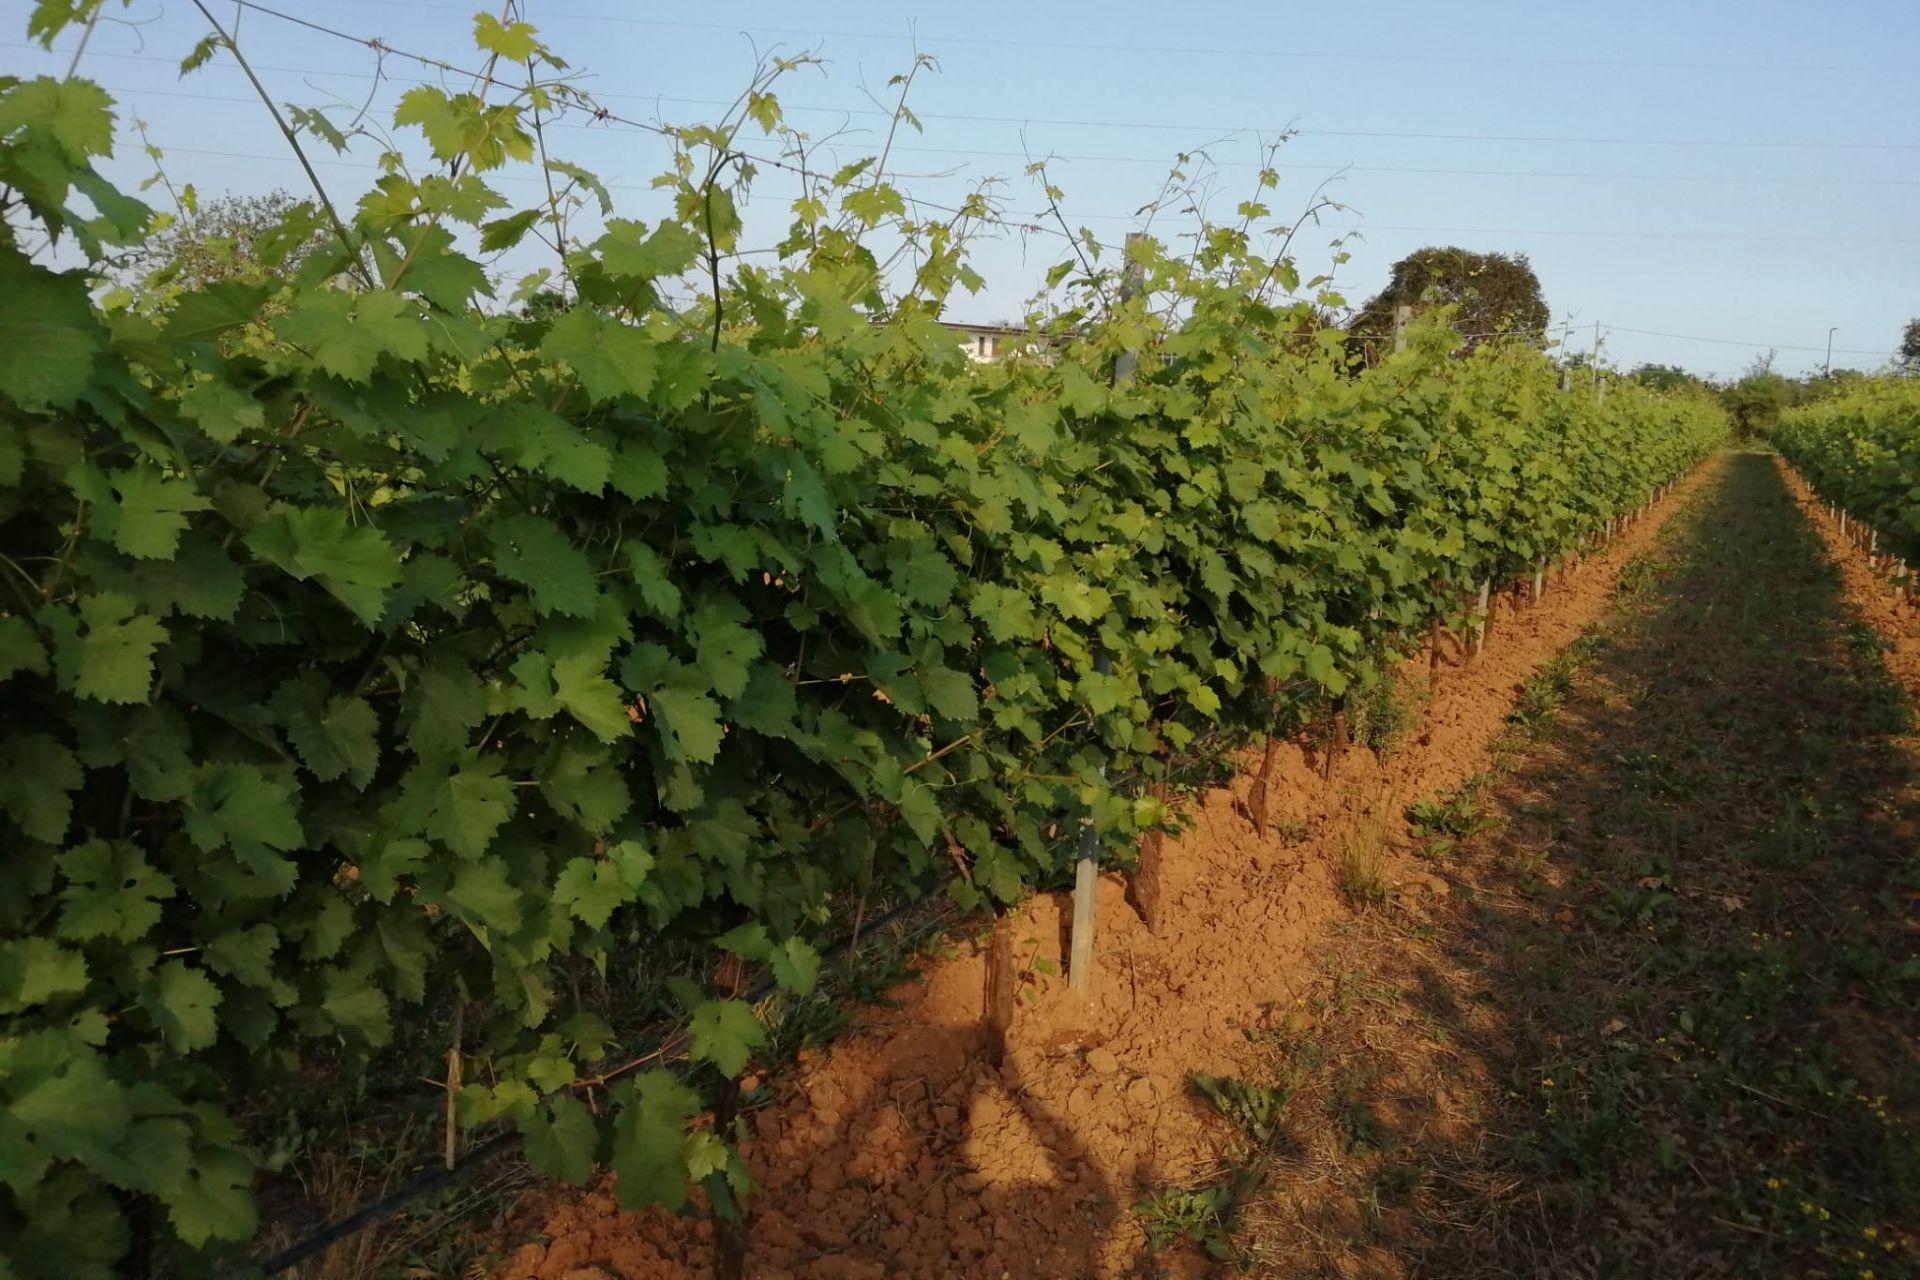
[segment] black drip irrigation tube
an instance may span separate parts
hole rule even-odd
[[[366,1202],[344,1216],[330,1222],[300,1240],[264,1258],[244,1264],[227,1273],[230,1280],[258,1274],[276,1275],[397,1213],[421,1196],[465,1178],[480,1166],[518,1147],[524,1140],[518,1129],[508,1129],[469,1149],[450,1166],[427,1169],[399,1188]],[[924,897],[903,902],[837,940],[823,952],[823,959],[838,957],[853,947],[863,932],[883,929],[927,901]],[[743,996],[750,1003],[757,1003],[771,993],[777,985],[771,977],[765,978]],[[673,1036],[662,1030],[653,1036],[653,1047],[634,1061],[645,1061],[657,1055]],[[1070,862],[1065,881],[1034,886],[1034,892],[1051,892],[1072,887]],[[1115,784],[1116,791],[1138,781],[1140,775],[1129,773]],[[684,1052],[662,1058],[662,1066],[684,1060]],[[1195,742],[1208,742],[1215,734],[1203,733]]]
[[[231,1278],[259,1274],[276,1275],[392,1216],[425,1194],[464,1179],[480,1166],[520,1146],[525,1139],[518,1129],[508,1129],[467,1150],[452,1165],[426,1170],[398,1188],[366,1202],[344,1216],[330,1222],[296,1242],[264,1258],[244,1264],[226,1274]],[[860,933],[883,929],[926,901],[912,899],[896,906],[830,945],[823,954],[823,959],[835,958],[852,948]],[[769,976],[743,995],[747,1003],[756,1003],[770,995],[778,984]],[[652,1036],[653,1047],[636,1060],[645,1061],[657,1054],[672,1038],[671,1032],[659,1031]],[[662,1058],[662,1066],[684,1060],[683,1052]]]

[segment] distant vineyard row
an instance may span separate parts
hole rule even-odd
[[[1920,567],[1920,378],[1882,377],[1861,380],[1806,405],[1785,410],[1771,433],[1771,440],[1823,498],[1836,504],[1879,534],[1879,551]]]
[[[595,1110],[569,1089],[616,1037],[579,991],[648,957],[731,953],[806,992],[835,906],[865,894],[945,892],[965,906],[1015,900],[1070,856],[1053,835],[1086,821],[1119,858],[1164,816],[1138,786],[1202,736],[1228,741],[1295,726],[1405,654],[1481,580],[1524,576],[1701,459],[1725,429],[1710,399],[1627,384],[1566,390],[1541,352],[1495,345],[1462,359],[1444,326],[1416,327],[1406,351],[1356,374],[1332,334],[1302,343],[1298,277],[1237,227],[1213,229],[1189,255],[1141,244],[1136,293],[1091,258],[1063,269],[1049,355],[975,367],[933,319],[966,268],[966,216],[920,222],[875,168],[821,177],[776,257],[738,258],[734,136],[747,119],[779,137],[778,103],[761,90],[723,128],[686,131],[667,222],[611,221],[568,239],[559,202],[514,210],[480,175],[536,154],[535,89],[480,98],[417,87],[398,111],[442,163],[414,177],[397,164],[338,226],[318,201],[294,210],[247,275],[96,300],[90,273],[37,266],[28,243],[64,238],[98,265],[153,234],[154,215],[94,172],[113,144],[111,101],[88,81],[0,81],[0,579],[0,1277],[112,1276],[141,1215],[189,1250],[251,1236],[260,1143],[235,1101],[290,1080],[460,1052],[463,1124],[517,1123],[537,1166],[568,1179],[610,1163],[629,1202],[747,1189],[727,1135],[695,1123],[714,1080],[739,1074],[766,1038],[752,1007],[689,977],[674,980],[695,1069],[629,1077]],[[506,306],[477,259],[539,234],[558,242],[554,307]],[[530,27],[481,21],[482,49],[511,64],[547,65]],[[903,287],[890,291],[882,243],[914,246]],[[598,185],[552,160],[567,190]]]

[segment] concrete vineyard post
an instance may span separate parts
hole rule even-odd
[[[1478,588],[1473,627],[1473,653],[1477,655],[1484,649],[1489,607],[1490,587],[1490,579],[1483,579]]]
[[[1083,822],[1076,861],[1068,977],[1070,990],[1081,995],[1090,991],[1098,881],[1098,837],[1090,817]],[[1143,256],[1149,242],[1145,232],[1130,232],[1125,240],[1125,267],[1119,297],[1122,306],[1138,298],[1143,290],[1145,277]],[[1137,352],[1125,351],[1115,359],[1113,385],[1120,388],[1133,378],[1138,362]],[[1102,675],[1111,673],[1111,661],[1103,651],[1095,659],[1095,669]],[[1104,765],[1100,775],[1105,780]]]
[[[1078,835],[1068,974],[1070,991],[1083,995],[1090,990],[1098,883],[1099,839],[1091,814],[1084,818]],[[1095,659],[1095,670],[1103,675],[1111,673],[1111,662],[1103,651]],[[1104,763],[1099,772],[1102,783],[1107,779]]]
[[[1395,354],[1403,353],[1407,344],[1406,331],[1412,315],[1412,306],[1403,303],[1396,306],[1394,311],[1393,350]]]

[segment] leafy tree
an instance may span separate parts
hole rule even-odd
[[[281,189],[261,195],[225,195],[201,202],[186,192],[182,215],[169,220],[162,215],[163,226],[126,259],[122,279],[136,287],[175,286],[193,291],[226,280],[254,280],[291,275],[326,240],[309,205]]]
[[[1671,391],[1689,387],[1701,387],[1705,385],[1699,377],[1676,365],[1646,363],[1635,368],[1629,376],[1651,388],[1662,391]]]
[[[1777,421],[1782,411],[1805,400],[1805,390],[1800,384],[1772,370],[1773,352],[1755,359],[1744,374],[1721,393],[1722,404],[1733,420],[1736,431],[1744,437],[1755,437],[1766,433]]]
[[[1427,247],[1417,250],[1395,264],[1388,285],[1354,315],[1347,329],[1363,346],[1393,333],[1396,307],[1409,304],[1416,314],[1443,306],[1454,307],[1453,327],[1466,338],[1470,348],[1497,336],[1516,335],[1542,341],[1551,314],[1538,279],[1525,254],[1478,253],[1459,247]]]
[[[1920,373],[1920,318],[1915,318],[1907,323],[1903,331],[1898,353],[1898,361],[1902,368],[1911,373]]]

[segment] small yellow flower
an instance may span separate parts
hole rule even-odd
[[[1867,1226],[1862,1229],[1865,1237],[1870,1240],[1877,1239],[1879,1233],[1877,1226]]]
[[[1780,1178],[1768,1178],[1766,1185],[1769,1190],[1778,1190],[1782,1185]]]
[[[1554,1087],[1555,1083],[1554,1079],[1551,1077],[1545,1077],[1540,1082],[1543,1087],[1549,1088]]]

